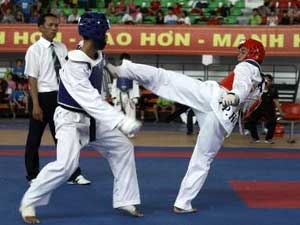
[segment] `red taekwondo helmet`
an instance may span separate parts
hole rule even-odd
[[[239,48],[243,47],[247,48],[249,52],[248,53],[245,58],[246,59],[252,59],[256,61],[261,64],[263,62],[265,55],[265,51],[264,47],[261,42],[258,41],[253,39],[247,39],[243,41],[242,41],[238,47]]]

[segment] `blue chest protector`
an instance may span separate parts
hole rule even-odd
[[[58,99],[58,104],[64,108],[65,108],[71,111],[80,112],[85,112],[84,110],[68,92],[64,85],[62,81],[61,80],[59,84]],[[93,87],[98,90],[99,94],[101,94],[102,85],[103,69],[103,63],[101,62],[93,67],[90,75],[89,79]],[[89,67],[91,67],[89,63],[87,63]]]
[[[133,88],[133,81],[129,79],[125,78],[118,78],[117,81],[117,88],[124,92],[126,92]]]

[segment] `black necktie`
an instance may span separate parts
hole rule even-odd
[[[53,62],[54,64],[54,68],[56,73],[57,81],[59,81],[59,71],[61,67],[61,65],[57,55],[54,48],[54,44],[52,42],[50,46],[51,47],[52,55]]]

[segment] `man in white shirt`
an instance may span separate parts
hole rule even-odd
[[[264,61],[265,51],[263,45],[258,41],[251,39],[247,39],[239,45],[238,63],[233,71],[219,84],[214,81],[207,81],[203,82],[175,72],[140,64],[136,64],[124,59],[121,66],[115,67],[109,64],[107,66],[111,73],[116,75],[120,78],[134,79],[158,96],[189,106],[193,109],[199,125],[201,127],[188,169],[182,183],[174,205],[174,213],[192,213],[198,210],[192,207],[191,203],[202,187],[205,181],[209,171],[210,165],[223,143],[225,136],[229,136],[240,117],[239,112],[249,115],[253,111],[260,101],[264,85],[264,80],[261,73],[260,64]]]
[[[39,149],[43,133],[48,123],[54,141],[56,142],[55,135],[55,128],[53,118],[54,112],[57,105],[57,96],[59,76],[58,71],[60,66],[64,64],[67,53],[67,49],[64,44],[53,40],[58,30],[58,18],[52,14],[45,14],[40,16],[38,24],[39,29],[42,34],[39,40],[28,48],[25,58],[25,74],[29,80],[31,100],[29,105],[31,106],[31,115],[29,123],[29,128],[25,151],[25,162],[27,173],[27,179],[30,183],[35,179],[39,172]],[[80,184],[90,184],[90,182],[81,175],[80,167],[78,168],[70,178],[69,183]]]
[[[88,12],[84,14],[79,21],[79,34],[83,37],[84,41],[80,50],[73,50],[68,53],[68,59],[60,72],[61,78],[59,88],[58,101],[59,105],[56,109],[54,117],[56,130],[57,144],[57,156],[56,161],[50,163],[45,166],[27,191],[24,195],[21,203],[20,210],[24,222],[33,224],[40,223],[35,213],[35,207],[48,204],[52,192],[59,186],[65,182],[72,173],[78,166],[79,162],[80,150],[89,143],[92,147],[101,153],[108,161],[114,177],[113,198],[113,207],[135,217],[141,217],[144,215],[136,209],[135,205],[140,204],[140,197],[135,164],[133,145],[125,135],[134,134],[139,130],[141,123],[131,118],[127,117],[122,113],[113,108],[110,104],[102,99],[101,92],[104,61],[100,50],[103,50],[106,44],[106,33],[109,28],[109,23],[104,14]],[[90,128],[91,125],[95,125],[94,134]]]
[[[72,12],[68,17],[67,22],[70,23],[78,23],[80,16],[78,13],[78,9],[77,8],[73,8],[72,11]]]

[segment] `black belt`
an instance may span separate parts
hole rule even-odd
[[[96,139],[96,123],[95,119],[88,114],[88,113],[83,110],[70,107],[66,106],[67,105],[57,104],[61,107],[65,109],[70,111],[84,114],[90,117],[90,123],[89,132],[89,136],[90,142],[95,141]]]

